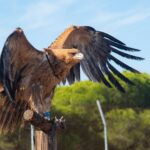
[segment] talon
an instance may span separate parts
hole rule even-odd
[[[21,92],[22,91],[26,90],[25,89],[24,85],[23,87],[20,87]]]
[[[55,121],[58,121],[58,119],[55,115]]]

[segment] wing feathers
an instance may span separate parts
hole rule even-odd
[[[141,51],[139,49],[135,49],[135,48],[128,47],[125,45],[119,44],[115,42],[111,41],[108,41],[108,42],[111,48],[111,46],[113,46],[123,50],[130,51]]]
[[[3,133],[7,133],[9,131],[13,131],[16,127],[22,123],[21,121],[22,121],[24,111],[28,108],[28,106],[26,102],[22,101],[15,102],[17,103],[15,104],[11,103],[6,97],[2,100],[4,101],[3,105],[0,106],[0,132]]]
[[[75,75],[73,71],[73,67],[70,71],[69,75],[67,77],[69,84],[71,84],[75,82]]]
[[[109,40],[113,41],[119,44],[125,45],[126,44],[121,41],[110,35],[106,33],[102,32],[99,33],[102,34],[103,37],[108,39]]]
[[[111,49],[114,53],[118,54],[123,57],[125,57],[131,59],[139,60],[143,60],[143,58],[136,56],[131,55],[120,51],[112,47]]]
[[[107,61],[107,64],[110,70],[121,79],[127,83],[133,85],[135,84],[127,78],[122,74],[115,68]]]
[[[109,59],[114,61],[115,63],[128,70],[135,73],[140,73],[140,72],[133,68],[127,65],[116,58],[114,56],[110,55],[109,54]]]
[[[76,64],[73,68],[73,71],[75,75],[76,80],[79,81],[80,81],[80,64]]]
[[[0,75],[1,79],[0,79],[4,87],[6,93],[10,101],[14,101],[14,97],[16,88],[22,73],[24,69],[30,61],[30,64],[41,55],[42,52],[39,51],[32,46],[27,39],[21,29],[17,29],[8,37],[4,45],[1,56],[0,61]]]
[[[124,93],[125,91],[123,87],[121,85],[117,80],[108,69],[105,65],[104,70],[107,75],[109,79],[115,86],[118,90]]]
[[[108,62],[111,61],[111,60],[125,69],[136,73],[140,73],[137,70],[129,66],[123,62],[119,60],[116,57],[112,56],[112,52],[117,54],[128,59],[143,60],[143,58],[122,52],[122,50],[129,51],[140,51],[140,50],[130,47],[129,47],[123,43],[123,42],[108,34],[103,32],[97,31],[93,28],[88,26],[75,26],[69,28],[57,38],[57,41],[53,43],[50,47],[63,48],[63,47],[67,48],[71,48],[75,47],[80,50],[83,54],[85,59],[81,61],[81,67],[90,80],[101,82],[101,81],[105,83],[108,87],[111,87],[111,85],[104,76],[107,75],[109,80],[112,84],[116,86],[116,88],[123,92],[124,92],[124,89],[111,72],[112,72],[116,75],[121,79],[127,83],[131,84],[133,83],[129,80],[123,75],[115,68]],[[73,68],[70,72],[70,76],[72,77],[70,84],[76,80],[72,79],[76,77],[75,73],[76,71],[78,75],[79,70],[75,71]]]
[[[93,81],[95,81],[99,82],[103,81],[105,85],[111,88],[111,86],[109,82],[107,81],[102,72],[100,68],[98,63],[90,63],[93,62],[98,62],[97,58],[93,55],[90,53],[93,51],[88,50],[90,51],[87,51],[86,57],[91,56],[91,57],[86,59],[88,63],[87,63],[90,69],[89,71],[92,75],[93,77]]]
[[[30,69],[34,69],[34,67],[29,67],[28,65],[32,66],[34,63],[35,67],[38,61],[38,64],[40,59],[38,59],[42,56],[42,52],[39,51],[34,48],[29,42],[21,29],[17,29],[8,37],[4,45],[1,56],[0,61],[0,82],[3,86],[5,93],[4,102],[2,106],[0,106],[0,132],[9,130],[13,130],[16,126],[16,125],[21,123],[21,121],[23,113],[27,107],[26,100],[29,100],[27,99],[23,99],[23,98],[19,92],[18,87],[21,86],[20,80],[25,76],[27,76],[31,73],[24,71],[27,69],[31,71]],[[25,87],[27,83],[23,83]],[[20,98],[18,98],[19,93],[20,94]],[[15,94],[17,93],[18,95]]]

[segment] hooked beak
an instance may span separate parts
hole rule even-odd
[[[73,58],[78,60],[82,60],[84,57],[85,56],[81,53],[78,53],[74,55]]]

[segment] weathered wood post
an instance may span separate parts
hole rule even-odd
[[[61,118],[62,119],[58,119],[48,120],[46,119],[42,116],[37,113],[32,111],[33,110],[26,110],[24,114],[24,120],[29,123],[30,123],[36,128],[35,135],[35,150],[57,150],[57,146],[56,133],[53,133],[58,129],[62,129],[66,126],[64,126],[64,121],[66,121]]]

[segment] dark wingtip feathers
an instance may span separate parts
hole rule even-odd
[[[110,40],[117,43],[124,45],[126,44],[121,41],[110,35],[106,33],[101,31],[100,34],[102,34],[102,35],[106,40]]]
[[[131,85],[136,85],[134,83],[122,74],[114,67],[107,61],[107,64],[110,70],[122,80],[127,83]]]
[[[112,47],[111,48],[112,52],[113,52],[121,56],[129,59],[140,60],[144,60],[144,58],[132,55],[125,53],[116,49]]]
[[[110,55],[107,57],[111,60],[112,60],[117,64],[123,68],[125,68],[125,69],[135,73],[141,73],[139,71],[127,65],[116,58],[114,56]]]

